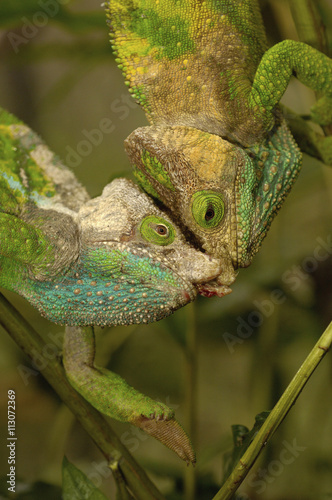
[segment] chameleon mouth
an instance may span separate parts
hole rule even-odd
[[[231,293],[233,291],[230,287],[234,282],[238,273],[235,271],[230,259],[225,258],[221,260],[221,271],[218,275],[214,275],[211,279],[206,281],[207,282],[197,284],[197,290],[200,295],[207,297],[211,297],[215,296],[222,297]]]
[[[183,296],[186,302],[187,303],[191,301],[191,298],[188,292],[184,290],[182,293],[183,293]]]
[[[211,297],[215,296],[222,297],[231,293],[233,291],[230,287],[234,282],[236,278],[236,274],[234,273],[233,269],[226,266],[223,270],[223,272],[216,276],[216,275],[211,278],[211,280],[207,280],[206,282],[197,284],[196,287],[199,294],[205,297]]]
[[[197,285],[197,289],[199,294],[205,297],[211,297],[215,296],[222,297],[231,293],[232,289],[227,285],[221,285],[219,284],[215,281],[211,281],[211,282],[203,284]]]

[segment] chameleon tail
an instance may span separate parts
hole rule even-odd
[[[65,331],[63,361],[68,379],[73,387],[93,406],[102,413],[122,422],[127,422],[138,427],[154,437],[176,453],[182,459],[189,463],[195,463],[195,455],[188,437],[182,428],[174,418],[174,411],[161,402],[154,401],[131,387],[118,375],[110,371],[94,366],[95,342],[93,328],[67,327]]]
[[[180,424],[173,418],[169,420],[164,420],[148,419],[142,416],[131,422],[131,423],[161,442],[167,447],[172,450],[183,460],[189,465],[190,463],[195,464],[196,460],[195,453],[192,447],[190,440]]]

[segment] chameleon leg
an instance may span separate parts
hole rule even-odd
[[[36,276],[40,271],[47,270],[47,263],[53,263],[55,256],[53,246],[37,227],[36,228],[20,219],[14,215],[0,212],[0,226],[1,260],[0,285],[10,290],[17,291],[21,286],[19,275],[28,267]],[[4,189],[1,193],[1,201],[3,201],[5,194]],[[22,278],[23,282],[26,278]]]
[[[0,213],[0,228],[1,256],[13,258],[17,261],[24,263],[34,263],[45,258],[45,253],[52,255],[52,249],[50,244],[38,229],[20,219],[15,215],[4,213]]]
[[[195,457],[189,439],[181,427],[174,418],[174,411],[163,404],[155,401],[140,393],[131,387],[118,375],[110,371],[94,366],[95,348],[95,341],[93,327],[66,327],[65,331],[63,361],[68,379],[73,387],[93,406],[102,413],[123,422],[128,422],[140,428],[160,441],[179,455],[183,459],[188,462],[195,462]]]
[[[285,91],[292,75],[294,75],[303,83],[315,91],[321,93],[325,102],[324,106],[319,105],[319,99],[315,107],[315,121],[320,121],[317,114],[322,106],[326,111],[326,102],[330,102],[329,109],[332,110],[332,60],[322,53],[307,44],[290,40],[284,40],[266,51],[257,69],[251,91],[248,98],[249,106],[259,115],[264,114],[263,118],[267,127],[269,126],[272,120],[272,111],[279,102]],[[326,117],[326,112],[321,121],[325,124],[332,122],[332,116]]]

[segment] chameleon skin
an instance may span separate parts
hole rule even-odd
[[[187,243],[179,230],[164,212],[158,209],[151,200],[130,181],[118,178],[105,187],[101,196],[91,200],[72,172],[65,168],[32,131],[5,111],[0,114],[0,236],[1,240],[0,261],[0,286],[18,293],[36,307],[43,316],[57,323],[73,326],[66,330],[64,346],[64,364],[68,378],[77,391],[103,413],[123,421],[129,421],[159,439],[188,461],[194,461],[194,455],[188,438],[174,418],[174,412],[165,405],[154,401],[130,387],[117,375],[94,365],[95,344],[92,328],[81,329],[77,327],[92,325],[122,325],[157,321],[194,299],[197,294],[197,286],[213,279],[221,272],[220,262],[197,250]]]
[[[245,125],[249,118],[238,99],[239,89],[245,96],[249,91],[259,62],[267,47],[261,17],[257,3],[249,1],[221,1],[213,0],[201,2],[190,0],[173,1],[165,0],[114,1],[110,0],[107,4],[107,14],[110,20],[111,34],[111,41],[118,65],[123,72],[129,90],[145,111],[150,122],[157,125],[169,126],[182,125],[201,129],[217,135],[224,136],[232,131],[238,131],[242,122],[247,131],[245,135],[250,135],[250,124]]]
[[[315,49],[303,43],[286,40],[268,50],[262,21],[257,0],[216,0],[198,1],[144,0],[120,2],[109,0],[106,12],[110,21],[112,46],[131,93],[145,111],[152,126],[138,129],[129,136],[125,143],[137,180],[145,191],[168,207],[184,232],[210,254],[223,259],[223,270],[216,282],[201,292],[207,295],[228,293],[238,268],[248,266],[261,244],[274,218],[298,175],[301,164],[301,154],[277,106],[293,73],[304,83],[323,95],[313,109],[313,120],[324,125],[332,123],[332,61]],[[206,193],[207,219],[213,211],[219,212],[220,206],[214,206],[215,195],[221,195],[224,216],[219,226],[209,227],[195,210],[194,199],[197,193]],[[332,158],[331,138],[321,138],[325,158]],[[168,178],[168,186],[161,181]]]
[[[332,72],[330,59],[306,44],[289,40],[284,40],[268,50],[261,14],[256,0],[208,0],[201,2],[194,0],[127,0],[123,1],[109,0],[106,5],[111,31],[111,41],[117,62],[125,77],[125,82],[133,96],[143,108],[152,124],[166,126],[182,125],[197,128],[245,146],[258,143],[275,124],[276,106],[285,91],[293,71],[306,85],[332,98]]]
[[[221,268],[218,262],[199,252],[186,243],[180,232],[165,214],[155,207],[151,200],[131,182],[124,179],[118,179],[106,187],[100,197],[90,200],[71,172],[64,168],[25,125],[6,123],[7,116],[2,113],[1,138],[4,156],[6,148],[11,150],[12,157],[8,156],[1,163],[1,176],[0,213],[2,246],[0,283],[3,287],[21,294],[35,306],[46,318],[61,324],[81,326],[126,324],[155,321],[164,317],[195,298],[197,292],[193,284],[208,281],[216,275]],[[172,231],[172,238],[167,240],[155,231],[153,220],[168,232]],[[75,196],[75,202],[67,201]],[[195,265],[187,264],[195,260]]]

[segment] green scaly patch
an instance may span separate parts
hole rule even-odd
[[[13,125],[22,125],[24,124],[13,115],[9,113],[1,108],[0,109],[0,125],[6,125],[4,126]]]
[[[164,57],[170,59],[174,59],[184,54],[191,53],[195,51],[195,44],[189,34],[189,21],[185,20],[179,16],[167,17],[161,16],[153,10],[140,8],[134,11],[132,15],[132,19],[130,29],[140,37],[148,40],[151,46],[159,49],[157,59]]]
[[[20,212],[20,208],[32,198],[38,196],[50,198],[56,194],[55,186],[51,180],[29,154],[33,149],[28,150],[23,147],[19,139],[13,138],[13,134],[12,127],[16,125],[22,125],[8,113],[2,112],[0,115],[0,156],[0,206],[2,211],[16,215]]]
[[[250,52],[254,65],[257,66],[263,54],[263,51],[266,50],[266,40],[263,25],[257,22],[260,17],[259,7],[257,1],[249,0],[243,0],[237,3],[232,0],[210,0],[211,8],[215,12],[211,15],[216,17],[216,10],[219,16],[220,15],[226,16],[226,23],[232,27],[232,31],[237,34],[242,41],[243,45],[250,48]]]
[[[151,156],[147,150],[143,150],[142,155],[142,162],[147,172],[160,184],[164,186],[172,191],[176,191],[167,172],[163,166],[156,157]]]
[[[135,166],[133,168],[133,173],[135,177],[138,184],[141,188],[143,190],[149,195],[157,199],[160,199],[158,194],[156,190],[155,190],[150,182],[144,174]]]
[[[146,112],[150,113],[152,110],[145,92],[146,92],[144,87],[140,85],[136,86],[133,86],[129,91],[132,95],[132,97],[139,101],[139,103],[145,111]]]
[[[20,211],[20,207],[28,201],[28,194],[21,181],[19,174],[19,165],[17,162],[17,155],[19,150],[19,146],[16,141],[14,141],[9,131],[8,126],[0,125],[0,191],[0,207],[1,211],[17,215]]]

